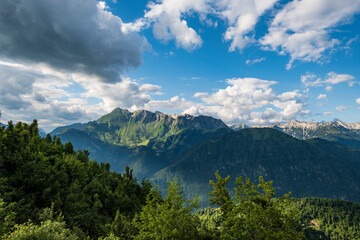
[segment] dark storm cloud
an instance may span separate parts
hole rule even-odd
[[[32,105],[28,102],[24,101],[19,97],[9,94],[2,94],[4,95],[0,95],[0,98],[1,108],[4,108],[10,110],[16,110],[25,109],[29,106]]]
[[[104,4],[93,0],[0,0],[0,57],[16,61],[29,62],[44,62],[58,69],[80,72],[101,77],[103,81],[114,82],[119,78],[119,74],[124,73],[129,68],[137,68],[142,62],[142,54],[147,45],[146,40],[135,34],[127,34],[121,31],[122,20],[103,9]]]

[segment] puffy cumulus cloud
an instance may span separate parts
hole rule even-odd
[[[76,122],[85,122],[96,119],[102,115],[112,110],[116,107],[123,107],[132,110],[143,108],[145,104],[153,100],[151,95],[155,95],[160,94],[160,86],[148,84],[141,84],[135,81],[125,78],[121,81],[116,83],[107,83],[99,81],[98,77],[63,71],[59,71],[44,64],[24,65],[0,61],[0,75],[4,84],[0,84],[0,108],[2,111],[2,121],[6,121],[10,120],[31,122],[34,118],[38,119],[41,127],[48,131],[57,126],[64,125]]]
[[[148,44],[144,39],[137,34],[123,31],[124,24],[120,18],[107,11],[105,3],[94,0],[54,0],[50,1],[34,0],[1,0],[0,5],[0,57],[18,62],[39,63],[45,63],[55,68],[70,71],[75,71],[98,76],[101,81],[113,82],[119,79],[119,74],[125,73],[128,68],[137,68],[142,62],[142,54]]]
[[[337,111],[341,112],[347,109],[347,107],[342,105],[338,106],[336,108]]]
[[[248,44],[256,42],[252,33],[258,21],[259,17],[263,15],[265,11],[273,7],[273,5],[279,0],[221,0],[219,1],[214,1],[214,3],[217,7],[219,13],[221,17],[226,19],[229,25],[224,35],[224,39],[231,42],[229,50],[232,51],[237,50],[235,49],[241,50],[247,46]]]
[[[177,46],[185,49],[191,51],[201,46],[203,41],[199,34],[194,29],[189,26],[186,20],[186,16],[194,16],[195,12],[198,16],[200,21],[209,26],[217,27],[217,22],[208,17],[209,15],[225,20],[228,26],[224,35],[224,40],[231,42],[229,50],[233,51],[237,49],[241,50],[251,43],[255,42],[253,31],[257,23],[260,16],[264,14],[266,10],[270,9],[278,0],[184,0],[162,0],[150,3],[144,17],[139,19],[133,23],[128,23],[123,26],[126,31],[136,31],[153,26],[153,31],[156,38],[165,41],[175,39]]]
[[[261,45],[263,49],[278,51],[281,55],[289,54],[291,58],[286,68],[290,69],[295,60],[310,62],[321,62],[324,58],[325,53],[335,48],[342,41],[331,37],[332,31],[340,25],[348,23],[350,18],[360,10],[360,4],[358,0],[348,0],[344,1],[332,0],[297,0],[291,1],[284,5],[277,5],[281,8],[276,14],[269,27],[267,34],[261,38],[255,38],[255,28],[261,16],[274,7],[279,0],[159,0],[148,4],[144,17],[140,18],[132,23],[124,23],[122,29],[126,32],[137,32],[145,28],[153,27],[153,31],[156,38],[165,41],[175,39],[177,46],[190,51],[200,47],[203,41],[196,29],[190,27],[186,19],[195,16],[203,23],[209,26],[217,26],[212,19],[219,18],[224,20],[226,29],[223,35],[224,40],[230,42],[229,51],[241,50],[251,44]],[[348,48],[354,38],[350,38],[344,45],[343,49]]]
[[[168,100],[152,100],[147,103],[144,105],[144,109],[150,110],[151,111],[155,111],[161,109],[184,112],[184,110],[185,110],[194,106],[200,106],[200,104],[195,103],[191,101],[189,101],[184,98],[180,98],[179,96],[174,96],[176,97],[173,97]]]
[[[77,98],[75,94],[70,93],[65,89],[74,84],[71,75],[66,73],[57,71],[43,64],[27,65],[16,64],[0,62],[0,74],[2,77],[2,83],[6,83],[0,85],[0,108],[2,111],[2,120],[26,121],[29,122],[36,118],[39,120],[42,127],[49,129],[57,124],[65,124],[75,120],[80,121],[92,119],[96,115],[94,110],[91,114],[91,109],[95,106],[86,105],[85,100]]]
[[[319,99],[326,99],[327,97],[327,95],[325,94],[319,94],[317,98],[317,99],[321,100]]]
[[[193,106],[185,111],[190,114],[200,115],[198,114],[209,115],[223,119],[225,122],[230,123],[244,122],[250,124],[264,124],[277,122],[281,122],[293,119],[298,115],[311,113],[305,109],[305,105],[302,101],[303,95],[296,90],[291,92],[285,92],[280,94],[276,94],[272,86],[278,82],[264,80],[253,78],[235,78],[227,80],[229,86],[216,92],[211,94],[207,93],[197,93],[193,96],[200,99],[204,102],[199,106]]]
[[[360,98],[357,98],[356,101],[357,104],[360,104]]]
[[[332,30],[336,27],[345,23],[355,14],[360,11],[360,2],[357,0],[348,0],[344,1],[332,0],[294,0],[285,5],[285,7],[277,13],[269,28],[269,33],[260,40],[261,44],[272,50],[281,52],[279,54],[290,54],[291,58],[287,68],[290,69],[294,61],[297,60],[308,62],[317,62],[321,61],[326,51],[333,49],[336,45],[341,44],[339,40],[330,37]]]
[[[354,76],[346,74],[338,74],[334,72],[329,72],[324,80],[316,75],[309,73],[305,75],[301,76],[301,80],[305,87],[313,87],[326,86],[324,90],[329,91],[333,90],[331,85],[335,85],[340,83],[347,82],[350,87],[354,85],[355,82],[353,82],[354,78]]]
[[[154,22],[153,27],[153,31],[156,38],[164,41],[168,41],[172,39],[175,39],[177,46],[190,51],[202,46],[202,39],[194,29],[188,26],[187,22],[183,17],[193,12],[197,12],[203,15],[210,11],[209,6],[210,0],[199,0],[195,1],[189,0],[163,0],[158,3],[151,2],[148,6],[149,10],[145,14],[144,18],[137,21],[138,25],[147,25],[150,23]]]
[[[73,77],[86,91],[83,96],[88,98],[92,97],[96,97],[102,101],[104,105],[105,111],[110,111],[117,107],[126,108],[132,110],[136,110],[140,108],[144,108],[144,105],[152,100],[150,94],[157,95],[161,94],[161,87],[157,85],[147,84],[141,84],[134,81],[128,78],[124,78],[121,82],[113,83],[104,83],[90,77],[86,75],[77,75]]]

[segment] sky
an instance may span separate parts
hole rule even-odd
[[[360,0],[291,0],[161,0],[157,1],[139,0],[0,0],[0,98],[1,122],[5,123],[10,120],[30,122],[36,118],[41,128],[48,132],[59,126],[94,120],[118,107],[133,111],[141,109],[176,114],[206,115],[221,119],[228,124],[265,125],[293,120],[306,121],[329,121],[360,122]]]

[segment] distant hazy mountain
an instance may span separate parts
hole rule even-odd
[[[210,189],[209,179],[214,179],[214,171],[219,170],[222,176],[230,175],[233,182],[237,176],[249,177],[252,181],[256,181],[260,175],[267,181],[273,180],[278,193],[283,194],[291,191],[295,197],[307,197],[314,196],[346,199],[360,202],[360,150],[337,143],[319,139],[314,139],[305,141],[297,139],[275,130],[266,128],[258,129],[246,129],[239,131],[225,134],[219,137],[207,140],[180,157],[176,163],[154,174],[152,179],[163,188],[165,182],[177,177],[184,187],[185,192],[190,196],[198,193],[202,199],[202,204],[206,205]]]
[[[44,136],[45,138],[47,134],[43,129],[39,128],[39,136],[44,138]]]
[[[244,124],[237,124],[230,127],[230,128],[235,131],[242,130],[243,129],[250,128],[250,127]]]
[[[360,123],[345,123],[340,121],[334,122],[318,123],[320,122],[302,122],[293,120],[288,123],[284,124],[274,124],[267,126],[254,126],[251,128],[273,128],[281,131],[299,139],[304,140],[314,138],[319,138],[331,141],[342,143],[353,147],[360,148]],[[245,125],[241,124],[239,125],[235,125],[231,127],[235,131],[243,129],[249,127]]]
[[[71,129],[82,130],[87,127],[90,122],[88,123],[76,123],[69,125],[55,128],[51,133],[50,131],[50,135],[53,136],[58,134],[68,129]]]

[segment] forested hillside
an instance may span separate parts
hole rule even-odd
[[[110,113],[101,117],[97,120],[84,124],[74,124],[56,129],[52,132],[64,142],[71,141],[75,149],[87,149],[90,153],[89,157],[100,162],[109,162],[112,170],[122,172],[128,165],[133,171],[134,175],[140,179],[149,178],[159,185],[162,191],[166,190],[166,182],[172,181],[176,175],[183,186],[187,197],[192,197],[196,192],[200,197],[201,206],[209,206],[207,195],[210,190],[208,182],[214,172],[219,169],[222,174],[234,176],[242,175],[248,177],[253,181],[257,181],[258,176],[263,176],[267,181],[274,180],[278,192],[282,194],[291,191],[295,197],[317,197],[340,198],[355,201],[360,201],[360,150],[335,142],[319,139],[300,140],[276,130],[267,128],[244,129],[235,132],[229,128],[220,120],[205,116],[173,115],[142,110],[131,112],[124,109],[117,108]],[[321,124],[299,123],[293,120],[292,125],[305,128],[310,131],[322,133],[328,137],[356,130],[356,125],[346,124],[348,131],[340,124]],[[308,133],[299,128],[297,132]]]
[[[190,239],[249,239],[250,235],[254,239],[321,239],[359,239],[359,204],[344,201],[323,199],[291,199],[287,193],[277,198],[271,182],[266,182],[261,176],[257,184],[241,177],[236,178],[234,198],[227,188],[227,183],[231,177],[222,178],[217,171],[215,175],[216,181],[210,181],[211,187],[209,200],[215,206],[219,206],[219,210],[204,210],[200,213],[193,213],[199,206],[199,198],[191,200],[184,197],[182,188],[177,178],[167,185],[167,192],[165,198],[157,188],[152,187],[149,180],[142,180],[140,184],[132,173],[132,169],[126,168],[123,174],[110,171],[110,165],[90,160],[87,151],[74,151],[71,142],[63,144],[59,138],[48,135],[44,138],[39,137],[37,121],[29,125],[21,122],[14,124],[10,121],[8,127],[0,127],[0,238],[22,240],[35,239],[59,240],[64,239],[97,239],[101,240],[134,239]]]
[[[360,204],[343,200],[339,200],[322,198],[303,198],[294,200],[294,205],[298,210],[298,214],[304,234],[306,239],[311,240],[325,239],[326,240],[345,240],[360,239]],[[201,226],[207,229],[213,229],[218,228],[221,224],[221,220],[222,216],[220,208],[213,208],[210,207],[199,210],[194,214],[200,218]]]
[[[41,138],[38,134],[37,124],[35,120],[31,125],[19,122],[15,126],[10,122],[8,128],[0,127],[0,196],[5,203],[9,203],[14,214],[14,222],[18,224],[26,223],[30,218],[34,224],[39,224],[42,220],[41,216],[44,215],[46,209],[51,208],[55,217],[61,215],[68,228],[73,229],[82,234],[97,237],[105,235],[107,230],[105,225],[112,223],[118,211],[123,217],[133,217],[141,208],[145,204],[146,198],[151,188],[150,182],[144,180],[139,184],[132,175],[132,171],[128,169],[122,174],[110,171],[110,165],[89,160],[87,151],[74,151],[71,142],[62,144],[58,137],[53,138],[49,135],[45,138]]]
[[[266,128],[268,129],[245,129],[240,131],[228,133],[216,138],[208,139],[179,157],[176,163],[158,172],[151,177],[155,183],[165,187],[165,182],[177,177],[184,186],[184,190],[188,197],[192,197],[195,193],[200,195],[202,206],[208,206],[207,193],[211,190],[208,181],[213,178],[213,173],[217,170],[224,175],[249,177],[253,181],[257,181],[258,176],[263,176],[266,181],[273,181],[278,193],[283,194],[291,191],[294,197],[316,197],[339,198],[355,201],[360,201],[360,150],[337,143],[319,139],[313,139],[305,141],[294,138],[277,130]],[[234,187],[230,181],[230,188]]]

